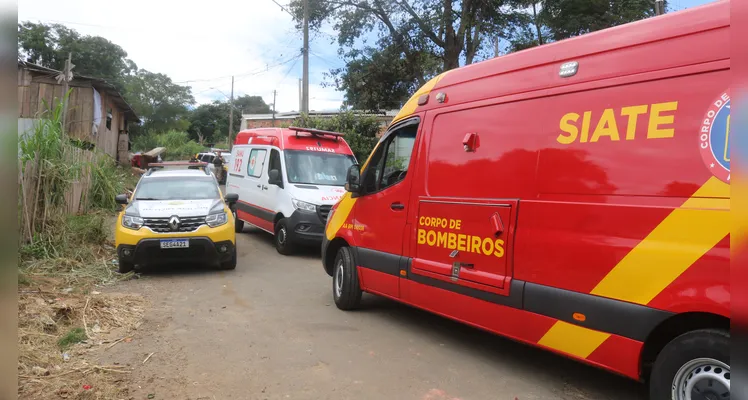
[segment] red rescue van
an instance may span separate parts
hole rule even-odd
[[[346,310],[357,307],[362,291],[384,296],[636,379],[650,381],[651,399],[691,399],[697,392],[710,398],[730,398],[730,285],[729,280],[730,130],[730,4],[725,1],[653,18],[473,64],[438,75],[409,99],[368,159],[348,172],[347,193],[329,214],[322,251],[323,268],[332,278],[333,297],[338,308]]]

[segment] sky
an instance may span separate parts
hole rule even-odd
[[[166,0],[133,0],[117,3],[108,3],[97,0],[18,0],[18,21],[61,23],[83,34],[102,36],[121,46],[141,69],[167,74],[175,82],[190,86],[198,104],[228,99],[231,89],[231,75],[235,76],[234,95],[259,95],[269,104],[273,103],[273,91],[276,91],[276,108],[278,112],[295,111],[299,109],[299,82],[302,72],[302,35],[296,28],[291,16],[272,0],[215,0],[194,2]],[[310,110],[333,110],[339,108],[344,95],[331,87],[323,87],[324,73],[345,65],[337,53],[336,34],[330,27],[323,27],[322,32],[310,35]],[[711,0],[670,0],[670,8],[678,10],[706,3]],[[287,4],[288,0],[276,0],[281,4]]]

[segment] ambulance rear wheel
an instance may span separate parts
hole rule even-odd
[[[686,333],[674,339],[664,347],[658,356],[653,367],[650,382],[650,400],[666,400],[730,399],[730,336],[726,331],[705,329]]]
[[[362,295],[356,268],[350,248],[346,247],[339,248],[335,261],[335,267],[333,273],[333,296],[336,306],[342,310],[352,310],[358,308]]]
[[[275,234],[274,239],[276,248],[278,252],[283,255],[290,255],[295,253],[295,247],[293,243],[290,239],[290,233],[287,224],[286,219],[282,219],[278,221],[275,227]]]

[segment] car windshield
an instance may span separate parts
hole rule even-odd
[[[302,184],[341,186],[345,185],[346,175],[349,167],[355,163],[354,157],[350,155],[325,153],[312,151],[286,150],[285,155],[288,181],[291,183]]]
[[[216,199],[221,197],[217,186],[214,180],[201,178],[198,179],[194,178],[159,178],[145,179],[141,181],[136,190],[134,196],[135,200],[195,200]]]

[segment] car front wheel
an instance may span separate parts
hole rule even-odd
[[[350,248],[346,247],[339,248],[335,261],[333,275],[333,296],[336,306],[342,310],[352,310],[358,308],[362,295],[356,268]]]

